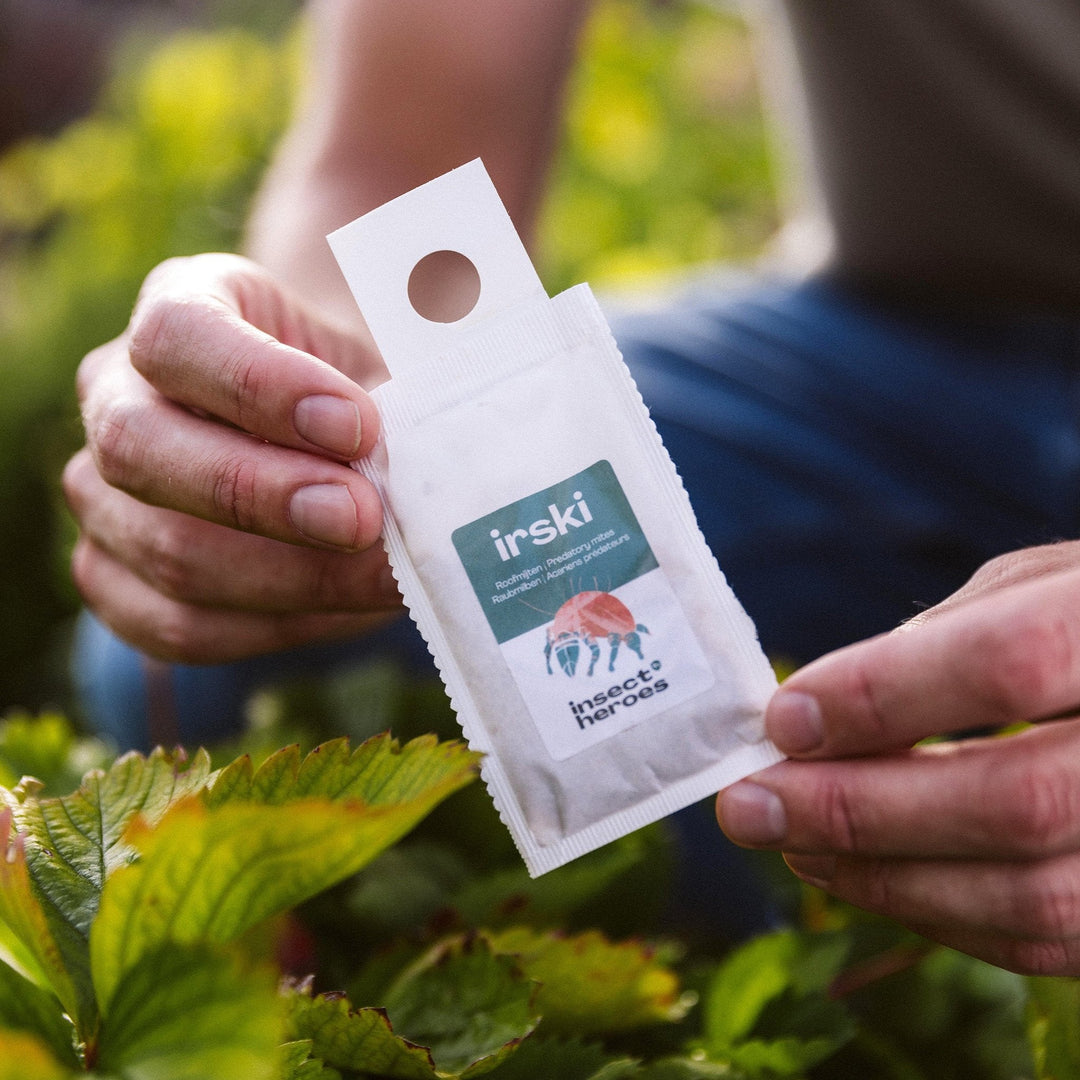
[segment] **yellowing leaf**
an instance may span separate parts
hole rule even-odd
[[[0,943],[5,945],[22,968],[44,985],[50,987],[73,1017],[79,1016],[80,1002],[59,946],[50,928],[49,922],[34,892],[26,860],[24,837],[12,834],[12,810],[0,810],[0,924]]]
[[[0,1080],[75,1080],[77,1074],[57,1061],[44,1044],[34,1036],[24,1032],[5,1030],[0,1026]]]
[[[94,983],[100,1002],[108,1002],[124,973],[149,950],[166,941],[226,943],[261,920],[297,904],[357,870],[396,837],[398,823],[393,812],[320,801],[298,801],[286,807],[237,804],[209,810],[194,798],[176,806],[156,829],[136,828],[128,835],[143,857],[116,873],[107,883],[90,941]]]
[[[653,948],[638,942],[613,943],[597,931],[568,936],[556,933],[541,933],[523,926],[490,934],[491,947],[498,952],[514,955],[525,974],[541,983],[537,1003],[546,1031],[580,1035],[623,1030],[648,1024],[682,1019],[693,1000],[680,992],[677,975],[657,959]]]
[[[32,983],[6,964],[0,963],[0,1027],[29,1034],[41,1040],[52,1052],[58,1061],[74,1068],[78,1064],[73,1047],[73,1032],[71,1023],[63,1014],[62,1007],[53,993]]]
[[[344,739],[318,749],[301,762],[294,751],[281,752],[254,773],[241,766],[222,771],[205,801],[197,796],[175,804],[155,827],[138,821],[124,837],[139,857],[113,874],[106,884],[90,941],[93,978],[99,1002],[108,1002],[125,972],[148,951],[167,941],[228,943],[263,919],[292,907],[356,872],[410,829],[442,799],[474,777],[475,756],[458,743],[444,744],[425,737],[401,747],[391,739],[377,738],[350,752]]]
[[[416,799],[427,800],[431,806],[472,779],[479,756],[456,741],[439,742],[434,736],[422,736],[402,745],[386,733],[370,738],[352,751],[347,738],[333,740],[316,747],[301,761],[298,746],[287,747],[270,756],[256,771],[247,757],[240,758],[216,775],[209,786],[206,803],[212,807],[235,801],[249,801],[275,805],[302,798],[357,799],[371,806],[398,804]]]

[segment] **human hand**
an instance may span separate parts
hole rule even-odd
[[[745,846],[780,850],[798,877],[862,908],[888,916],[929,938],[1015,972],[1080,976],[1080,541],[1021,551],[989,562],[955,595],[898,630],[835,652],[794,673],[773,696],[765,718],[767,734],[792,758],[721,791],[717,804],[718,821],[732,840]],[[1022,722],[1034,725],[1012,735],[914,745],[929,736],[1004,728]]]
[[[78,386],[87,443],[64,470],[64,493],[81,529],[72,560],[73,577],[86,602],[112,630],[152,656],[189,663],[223,662],[308,642],[359,634],[401,608],[398,595],[380,546],[381,511],[375,489],[346,463],[369,452],[377,437],[378,415],[364,388],[386,378],[380,360],[357,338],[318,319],[254,264],[234,255],[205,255],[165,262],[147,278],[125,334],[87,355],[79,369]]]

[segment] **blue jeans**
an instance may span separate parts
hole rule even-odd
[[[692,289],[660,310],[612,315],[616,337],[686,486],[705,535],[770,655],[796,663],[893,627],[957,589],[981,563],[998,553],[1080,534],[1080,320],[992,313],[968,317],[914,313],[876,303],[831,281]],[[313,672],[388,648],[428,671],[424,649],[406,623],[378,643],[350,643],[216,667],[151,665],[86,615],[77,641],[75,669],[89,721],[123,746],[148,747],[163,726],[189,745],[233,733],[242,725],[242,704],[253,689],[291,670]],[[692,861],[712,866],[715,887],[731,889],[730,858],[713,823],[699,814],[682,825],[695,852],[718,852]],[[767,917],[752,901],[741,906],[752,921]],[[717,894],[700,881],[693,891],[708,901]]]
[[[981,563],[1002,552],[1080,535],[1080,320],[990,314],[964,318],[913,314],[874,303],[828,281],[793,286],[773,284],[722,297],[691,297],[664,315],[628,316],[617,331],[638,383],[691,495],[701,526],[769,654],[803,662],[845,644],[892,628],[957,589]]]

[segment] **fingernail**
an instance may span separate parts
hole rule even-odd
[[[796,691],[787,691],[780,689],[769,704],[766,716],[766,730],[768,735],[781,751],[788,754],[800,754],[812,751],[820,747],[824,740],[824,726],[820,707],[815,697]]]
[[[355,403],[346,399],[330,395],[311,395],[300,400],[295,407],[293,417],[295,429],[304,439],[325,450],[343,457],[353,457],[358,453],[361,439],[361,427],[359,410]]]
[[[357,539],[358,521],[356,505],[347,487],[339,484],[318,484],[299,488],[293,495],[289,504],[290,519],[295,528],[311,539],[342,548],[355,548]]]
[[[735,842],[748,845],[767,845],[779,843],[783,840],[787,829],[786,815],[782,801],[776,794],[761,785],[748,781],[742,781],[725,790],[720,799],[720,823],[725,833]]]
[[[799,878],[807,883],[819,888],[826,888],[834,876],[836,868],[836,857],[827,855],[785,854],[784,859],[789,867]]]

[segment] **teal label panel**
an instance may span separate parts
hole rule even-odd
[[[571,597],[586,590],[609,593],[657,568],[657,562],[609,462],[602,460],[563,481],[507,505],[452,532],[452,540],[495,637],[501,644],[551,621],[562,605]]]

